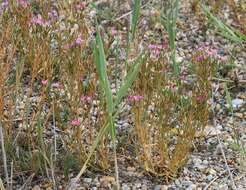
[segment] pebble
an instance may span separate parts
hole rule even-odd
[[[180,184],[180,180],[176,179],[175,182],[175,183],[178,187]]]
[[[243,113],[236,112],[234,115],[234,116],[242,119],[244,117],[243,114]]]
[[[221,109],[221,105],[220,104],[216,104],[216,108],[215,106],[216,111],[220,111]]]
[[[196,190],[197,188],[195,184],[190,184],[192,185],[188,186],[187,190]]]
[[[232,100],[232,104],[233,108],[238,108],[242,106],[244,102],[242,99],[237,99],[239,98],[235,99]]]
[[[136,182],[135,187],[140,188],[141,187],[141,183],[137,183]]]
[[[92,182],[92,178],[85,178],[82,180],[86,183],[91,183]]]
[[[130,190],[131,189],[127,184],[123,183],[122,186],[122,190]]]
[[[207,181],[210,181],[214,178],[213,175],[209,174],[211,175],[209,175],[206,177]]]
[[[41,188],[37,185],[36,185],[31,189],[34,190],[41,190]]]
[[[168,187],[165,185],[156,185],[154,188],[154,190],[168,190]]]
[[[146,184],[143,184],[141,188],[141,190],[148,190],[148,188]]]
[[[205,165],[208,165],[208,161],[207,160],[203,160],[203,162],[201,162]]]
[[[183,186],[188,187],[194,184],[192,183],[194,182],[188,181],[183,181],[182,184]]]
[[[136,171],[136,168],[134,167],[128,166],[127,169],[127,171],[132,172]]]
[[[208,172],[209,174],[214,175],[217,173],[216,170],[215,170],[212,168],[210,168]]]

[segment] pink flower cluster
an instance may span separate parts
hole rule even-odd
[[[188,75],[188,72],[185,68],[180,74],[179,78],[181,81],[185,81]]]
[[[81,125],[81,121],[79,119],[75,119],[73,120],[69,123],[73,126],[80,126]]]
[[[81,97],[81,102],[87,104],[91,103],[93,99],[92,96],[86,95]]]
[[[118,32],[114,27],[112,28],[111,29],[110,33],[112,36],[116,36],[118,33]]]
[[[68,50],[69,49],[73,48],[75,46],[80,46],[84,41],[81,36],[79,36],[74,40],[75,41],[69,44],[65,44],[64,47],[64,49]]]
[[[62,85],[60,83],[56,82],[54,84],[53,82],[51,86],[54,88],[61,89],[62,87]]]
[[[46,86],[48,84],[48,80],[41,80],[41,84],[44,86]]]
[[[137,95],[131,95],[133,96],[128,96],[128,101],[133,102],[138,102],[142,100],[143,98],[143,96]]]
[[[33,17],[31,21],[32,24],[37,25],[44,27],[50,26],[58,17],[58,14],[56,10],[51,10],[53,11],[48,12],[48,18],[50,19],[46,20],[39,14],[38,15]],[[18,0],[21,1],[25,1],[23,0]]]
[[[58,12],[55,10],[50,10],[52,11],[48,12],[48,16],[50,20],[50,22],[51,22],[57,19],[58,17]]]
[[[151,52],[153,56],[154,55],[155,58],[159,58],[161,51],[167,47],[165,44],[157,45],[159,44],[150,44],[148,47],[148,48]]]
[[[38,15],[37,16],[32,18],[31,23],[37,25],[44,26],[42,27],[50,26],[50,21],[48,21],[42,18],[42,17],[40,14]]]
[[[31,5],[30,4],[27,0],[17,0],[17,3],[24,8],[26,8]]]
[[[205,102],[207,97],[205,96],[207,95],[200,95],[196,97],[196,101],[200,104]]]
[[[52,88],[56,88],[61,89],[62,87],[63,86],[59,83],[57,82],[53,83],[51,85]],[[47,80],[43,80],[45,79],[41,80],[41,84],[44,86],[47,86],[49,81]]]
[[[219,55],[218,50],[206,44],[201,45],[198,49],[198,52],[202,53],[202,55],[197,56],[196,59],[197,62],[201,62],[205,60],[206,58],[206,57],[218,59],[222,61],[226,61],[227,58],[224,56]]]
[[[86,2],[81,2],[75,5],[75,6],[77,10],[80,10],[85,8],[86,6]]]
[[[195,58],[197,62],[203,62],[205,59],[206,58],[202,55],[199,55]]]
[[[9,6],[9,4],[7,0],[3,0],[0,5],[0,14],[1,14],[7,10]]]
[[[178,89],[178,87],[175,83],[171,82],[166,85],[166,89],[170,90],[172,92],[176,92]]]

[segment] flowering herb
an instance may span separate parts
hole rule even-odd
[[[27,0],[17,0],[17,2],[21,7],[26,8],[31,5],[30,4]]]
[[[142,100],[143,98],[143,96],[137,95],[131,95],[133,96],[128,96],[128,101],[131,102],[138,102]]]
[[[48,80],[42,80],[41,82],[43,86],[44,84],[44,86],[48,84]]]
[[[81,124],[80,120],[76,119],[73,120],[69,123],[73,126],[80,126]]]

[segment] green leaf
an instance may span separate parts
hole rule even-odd
[[[135,0],[134,2],[134,6],[132,14],[131,25],[130,29],[131,33],[130,41],[133,41],[134,40],[137,26],[137,24],[140,12],[141,0]]]
[[[98,26],[97,25],[96,43],[94,47],[94,53],[96,66],[97,70],[100,80],[100,84],[105,93],[106,97],[108,111],[110,116],[113,112],[113,98],[111,89],[106,70],[106,61],[104,49],[103,44]]]
[[[137,59],[132,67],[131,72],[128,72],[128,73],[125,79],[124,83],[120,88],[116,96],[116,98],[115,102],[114,107],[118,106],[118,105],[121,101],[123,97],[127,94],[128,90],[131,86],[136,78],[138,73],[139,73],[140,67],[144,62],[145,60],[145,55],[143,55],[141,54]]]

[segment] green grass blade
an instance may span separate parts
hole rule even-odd
[[[209,18],[216,27],[222,32],[219,34],[226,38],[232,41],[233,42],[238,43],[242,43],[240,42],[246,41],[246,36],[238,31],[229,26],[228,26],[225,24],[219,19],[212,14],[207,6],[203,5],[202,6],[203,10],[208,18]]]
[[[130,33],[131,37],[130,35],[130,41],[133,41],[134,40],[137,26],[137,24],[140,13],[141,0],[135,0],[134,3],[134,7],[133,9],[131,22]]]
[[[125,79],[124,83],[120,88],[116,96],[116,98],[115,102],[114,107],[118,106],[118,105],[121,101],[123,97],[127,94],[128,90],[131,86],[136,78],[138,73],[140,69],[140,66],[144,63],[145,59],[145,56],[141,54],[137,59],[132,67],[132,71],[128,73]]]
[[[176,28],[177,23],[179,8],[179,4],[180,0],[177,0],[173,2],[171,0],[170,5],[170,9],[162,15],[160,20],[162,25],[163,25],[166,30],[168,34],[168,38],[169,46],[171,50],[171,54],[172,66],[174,70],[174,74],[177,75],[178,75],[180,71],[179,64],[176,60],[176,41],[175,43],[177,31],[177,26]]]
[[[106,61],[103,44],[100,34],[99,28],[97,27],[96,43],[94,47],[94,53],[96,66],[97,70],[100,80],[100,84],[102,87],[105,93],[108,107],[108,111],[111,116],[113,112],[113,98],[111,89],[106,70]]]
[[[98,26],[97,27],[96,44],[94,47],[94,51],[96,66],[98,74],[99,74],[100,82],[101,85],[104,90],[106,97],[108,116],[110,132],[114,148],[115,163],[115,167],[116,179],[118,190],[119,188],[118,181],[118,167],[117,163],[116,146],[116,127],[115,129],[113,114],[114,110],[114,106],[112,92],[108,78],[106,68],[106,61],[104,49],[103,44]],[[99,142],[100,141],[97,141],[95,146],[96,148]]]
[[[226,98],[226,102],[229,106],[229,109],[232,114],[233,112],[233,108],[231,96],[227,86],[227,84],[225,84],[225,88]]]
[[[76,183],[85,171],[87,167],[87,165],[89,162],[91,158],[99,144],[104,135],[108,134],[109,128],[109,123],[107,122],[104,127],[101,128],[94,142],[93,143],[91,149],[90,147],[90,151],[86,160],[78,175],[75,178],[73,182],[72,180],[72,183]],[[73,187],[73,186],[71,183],[69,186]]]

